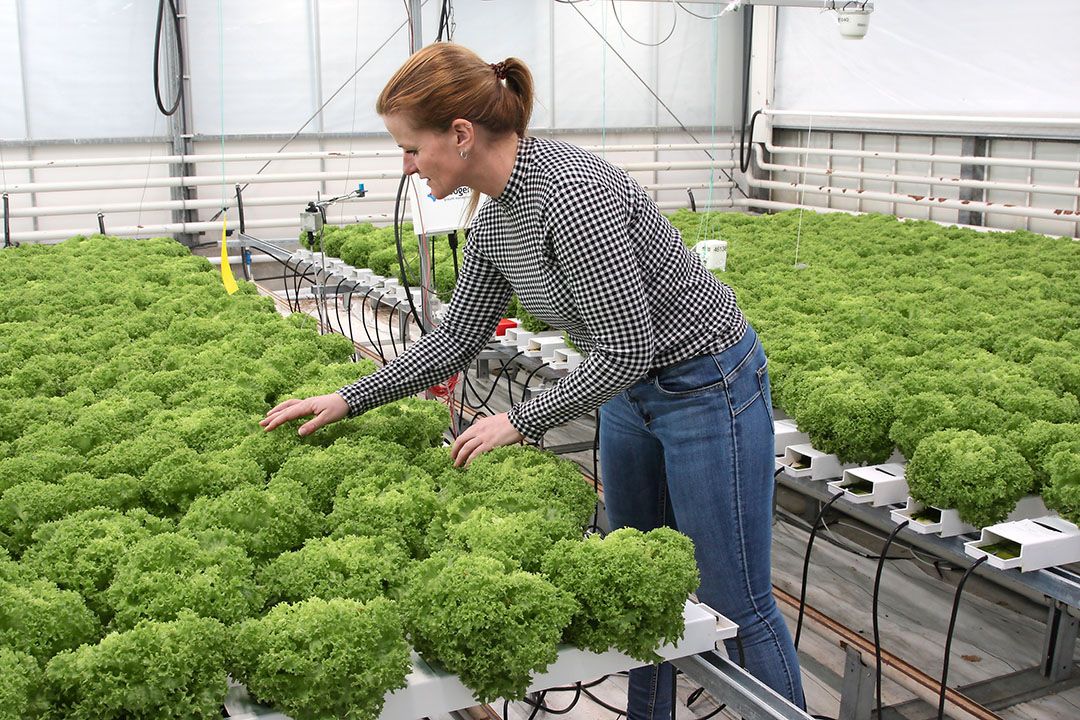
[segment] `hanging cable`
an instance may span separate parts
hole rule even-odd
[[[815,519],[809,538],[804,556],[798,615],[794,640],[794,647],[798,650],[805,610],[805,601],[807,588],[808,570],[812,547],[819,527],[823,517],[828,508],[843,495],[837,494],[821,507]]]
[[[951,647],[961,596],[965,585],[968,579],[979,565],[986,561],[988,555],[983,555],[976,560],[965,572],[958,584],[955,594],[944,649],[943,666],[940,685],[937,716],[938,720],[943,720],[945,703],[947,691],[947,682],[950,660]]]
[[[606,47],[610,49],[613,53],[627,68],[664,110],[676,121],[682,131],[697,144],[702,144],[695,134],[687,127],[675,113],[658,95],[623,56],[613,47],[601,31],[597,29],[574,3],[564,3],[570,5],[584,21],[603,41]],[[712,153],[706,148],[701,149],[710,160],[716,160]],[[721,172],[726,176],[728,180],[734,183],[734,177],[721,167]],[[740,187],[740,193],[747,197]]]
[[[900,531],[908,525],[910,521],[906,520],[901,523],[891,532],[882,549],[875,576],[872,603],[872,618],[875,653],[876,697],[877,718],[882,718],[882,684],[881,651],[878,615],[878,607],[881,577],[884,565],[888,555],[888,551],[893,541]]]
[[[615,0],[611,0],[612,10],[618,25],[623,32],[629,39],[638,44],[648,47],[656,47],[661,45],[668,41],[672,36],[677,26],[678,14],[677,10],[673,7],[671,28],[665,37],[661,40],[654,43],[650,43],[639,40],[632,35],[630,33],[622,23],[616,8]]]
[[[183,94],[183,50],[179,14],[174,0],[168,0],[175,34],[177,61],[177,90],[175,98],[170,107],[166,109],[161,96],[159,67],[162,36],[161,32],[165,5],[166,0],[159,0],[155,31],[153,67],[153,83],[156,103],[161,113],[167,116],[173,115],[177,110],[181,102]]]
[[[400,216],[401,205],[403,200],[405,186],[409,177],[403,173],[400,180],[394,206],[393,224],[399,267],[401,271],[401,277],[410,310],[420,329],[421,335],[426,334],[427,330],[413,300],[407,275],[404,254]]]

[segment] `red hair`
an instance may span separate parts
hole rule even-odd
[[[454,118],[462,118],[479,125],[496,135],[513,132],[520,137],[525,135],[533,104],[533,79],[528,67],[519,59],[510,57],[497,65],[488,64],[474,52],[458,44],[441,42],[426,46],[412,55],[394,74],[383,89],[376,102],[376,111],[380,116],[400,114],[406,117],[415,128],[442,132],[449,129]]]

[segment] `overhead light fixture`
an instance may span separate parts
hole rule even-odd
[[[784,7],[808,7],[836,11],[839,29],[842,37],[854,39],[864,38],[869,28],[869,17],[874,9],[874,3],[870,1],[846,0],[742,0],[741,4],[748,5],[758,5]],[[724,12],[733,8],[737,4],[733,2],[728,5]]]

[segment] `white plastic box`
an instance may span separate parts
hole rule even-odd
[[[1080,527],[1057,516],[1034,518],[996,524],[983,529],[979,539],[965,543],[965,553],[973,558],[986,557],[986,564],[1001,569],[1019,568],[1022,573],[1080,561]]]
[[[533,333],[520,326],[508,328],[501,339],[501,344],[516,348],[521,341],[527,344],[528,339],[532,337]]]
[[[903,465],[888,463],[879,465],[844,469],[841,479],[827,483],[833,494],[844,494],[846,500],[856,504],[870,503],[875,507],[900,503],[904,503],[909,494]]]
[[[799,431],[794,421],[789,419],[774,420],[774,433],[775,437],[774,450],[774,455],[779,456],[783,456],[787,447],[791,445],[805,444],[809,442],[809,438],[808,434]]]
[[[551,336],[540,334],[529,339],[528,347],[525,352],[525,357],[532,357],[544,359],[554,359],[554,355],[556,350],[567,347],[561,335],[562,334]]]
[[[808,444],[788,445],[785,450],[783,463],[785,467],[784,472],[794,478],[800,478],[818,481],[828,480],[841,477],[845,468],[855,466],[842,464],[836,455],[828,454],[818,451]]]
[[[556,348],[551,362],[550,367],[554,369],[564,369],[572,371],[581,364],[583,358],[581,354],[574,350],[567,347],[562,348]]]
[[[961,519],[957,510],[949,508],[945,509],[925,506],[909,496],[904,508],[890,511],[892,520],[898,524],[906,520],[910,520],[908,528],[920,534],[938,534],[943,538],[954,537],[958,535],[976,532],[977,528],[965,522]],[[1021,499],[1007,517],[1007,522],[1040,517],[1049,514],[1041,496],[1031,495]]]

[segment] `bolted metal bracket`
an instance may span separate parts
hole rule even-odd
[[[841,687],[841,699],[839,713],[839,720],[870,720],[875,691],[875,677],[872,668],[863,663],[861,653],[851,645],[845,645],[846,656],[845,669]]]

